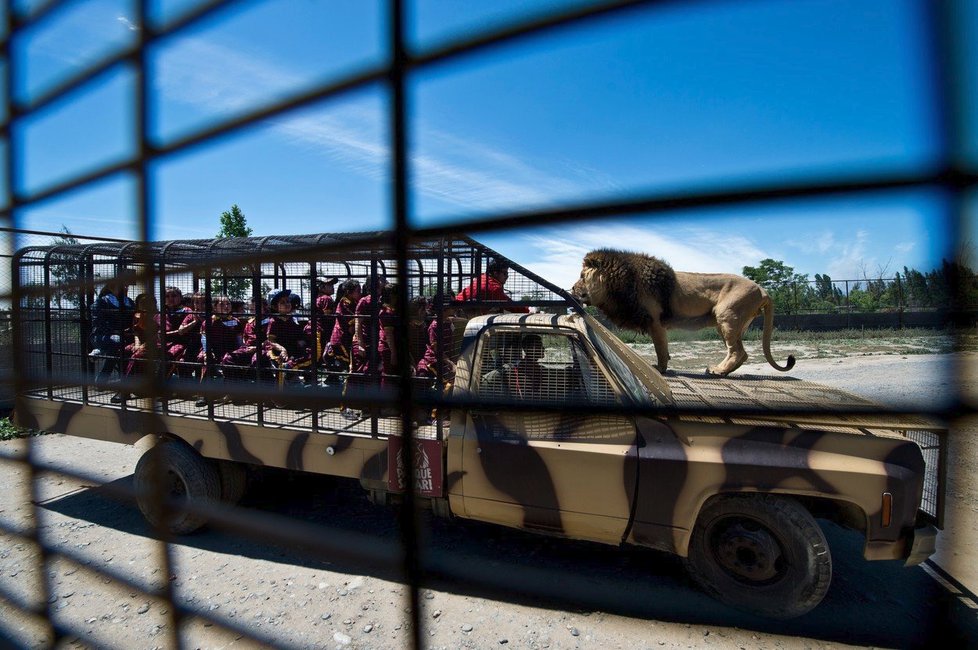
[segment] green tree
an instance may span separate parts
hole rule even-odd
[[[218,288],[234,300],[246,300],[251,294],[251,270],[247,267],[221,268],[218,275],[220,280]],[[238,237],[250,237],[254,231],[247,225],[246,217],[237,204],[233,204],[229,210],[222,213],[220,219],[220,229],[216,236],[220,239]]]
[[[221,227],[217,235],[218,238],[240,237],[250,237],[254,231],[247,226],[246,217],[237,204],[232,204],[230,211],[224,211],[220,218]]]
[[[742,270],[742,274],[757,283],[766,288],[774,288],[788,283],[792,281],[794,274],[794,268],[787,265],[782,261],[766,258],[760,262],[757,267],[744,266]]]
[[[771,297],[777,311],[781,313],[794,313],[800,310],[810,308],[815,300],[815,290],[811,287],[807,274],[796,274],[793,267],[786,265],[783,261],[766,258],[760,262],[757,267],[743,266],[742,274],[765,288]]]
[[[50,259],[51,284],[52,298],[60,306],[66,304],[76,306],[80,305],[80,284],[82,280],[82,269],[74,255],[61,255],[53,252]],[[65,225],[61,225],[61,234],[53,240],[52,244],[56,247],[79,245],[79,242]]]

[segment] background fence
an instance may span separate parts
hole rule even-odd
[[[21,42],[47,25],[61,10],[83,2],[10,2],[5,4],[6,28],[0,47],[5,76],[2,129],[6,195],[0,214],[5,256],[17,247],[58,234],[20,230],[25,211],[122,177],[135,188],[129,229],[147,240],[156,222],[157,191],[151,176],[154,164],[184,156],[201,155],[201,148],[229,136],[258,131],[269,119],[296,114],[316,103],[338,101],[359,89],[374,88],[384,97],[390,162],[385,176],[390,192],[386,212],[401,261],[409,239],[438,237],[462,230],[474,235],[544,225],[581,223],[637,215],[657,215],[704,207],[730,207],[816,198],[865,198],[910,190],[937,191],[946,201],[946,227],[953,242],[958,239],[969,193],[974,194],[977,178],[973,163],[960,153],[966,144],[961,117],[973,109],[960,94],[956,36],[954,2],[920,2],[920,15],[926,18],[913,25],[927,45],[932,116],[938,134],[935,159],[899,165],[868,164],[843,175],[816,165],[807,175],[773,174],[763,179],[743,169],[742,182],[691,183],[686,189],[622,191],[612,195],[592,195],[545,208],[499,210],[475,219],[451,219],[419,225],[409,219],[409,163],[411,150],[407,104],[410,81],[447,65],[474,65],[473,56],[536,39],[553,39],[571,29],[627,16],[637,9],[671,11],[678,5],[695,8],[705,20],[722,2],[617,1],[553,4],[550,11],[483,28],[480,32],[414,49],[405,37],[405,13],[414,4],[395,0],[383,4],[386,46],[382,60],[348,68],[338,77],[265,98],[232,116],[216,115],[163,142],[150,136],[148,127],[152,108],[148,90],[157,73],[147,61],[152,47],[216,21],[233,19],[236,3],[213,0],[184,3],[185,11],[167,21],[155,19],[150,1],[132,2],[134,38],[25,100],[20,83],[30,55]],[[27,187],[23,177],[30,161],[22,135],[26,126],[48,115],[53,107],[77,100],[80,93],[120,70],[136,81],[122,108],[130,134],[127,149],[44,186]],[[406,600],[413,644],[422,646],[424,623],[419,618],[419,591],[430,572],[467,589],[479,583],[500,589],[495,569],[421,556],[422,542],[411,515],[400,518],[402,554],[390,553],[387,547],[351,543],[327,524],[310,539],[309,531],[256,518],[249,526],[229,525],[227,529],[268,543],[297,547],[310,543],[323,560],[359,556],[364,563],[385,561],[401,566],[394,574],[409,587]],[[788,315],[826,311],[866,311],[936,309],[932,288],[918,294],[912,279],[852,283],[832,281],[777,289],[779,308]],[[166,642],[173,647],[194,646],[185,629],[194,620],[205,620],[266,645],[282,644],[269,634],[179,599],[168,582],[154,590],[122,573],[97,574],[92,582],[121,584],[128,590],[147,593],[168,602],[172,625]],[[63,647],[76,638],[99,647],[99,639],[55,616],[48,585],[44,581],[27,601],[3,593],[4,626],[17,616],[40,628],[44,646]],[[44,575],[77,560],[61,552],[34,528],[6,528],[4,533],[35,550],[31,558]],[[959,310],[973,290],[956,276],[946,286],[952,310]],[[163,576],[169,576],[175,562],[172,542],[161,539],[157,560]],[[949,419],[974,413],[974,404],[959,396],[947,410],[931,414]],[[13,460],[27,468],[27,483],[35,484],[44,470],[28,455]],[[561,583],[553,576],[522,587],[543,591]],[[29,484],[24,502],[40,520],[39,509]],[[946,622],[930,620],[928,629],[940,630]],[[16,370],[5,379],[17,387]]]

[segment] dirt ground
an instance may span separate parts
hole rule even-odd
[[[392,549],[390,562],[357,563],[341,551],[326,557],[251,539],[214,527],[171,544],[166,555],[135,507],[112,496],[113,488],[127,485],[140,452],[135,448],[59,436],[32,438],[31,453],[39,463],[70,470],[76,477],[41,472],[32,495],[27,467],[11,460],[28,449],[25,440],[0,443],[0,587],[0,647],[45,647],[48,619],[58,625],[60,647],[171,648],[178,624],[185,648],[400,648],[410,646],[409,602]],[[837,576],[829,595],[817,610],[792,622],[773,622],[742,615],[717,603],[691,586],[676,558],[637,549],[618,549],[524,534],[492,526],[424,518],[424,532],[439,566],[460,568],[479,578],[473,585],[432,575],[420,597],[423,644],[432,648],[818,648],[925,645],[949,612],[967,618],[970,605],[962,606],[923,570],[861,561],[859,541],[841,530],[828,529]],[[817,349],[792,351],[800,360],[791,375],[839,386],[886,403],[924,408],[948,404],[962,391],[978,396],[978,354],[882,354],[862,357],[822,356]],[[243,505],[267,522],[268,529],[304,525],[312,536],[327,530],[349,539],[349,546],[366,550],[378,538],[396,550],[398,531],[395,510],[369,504],[357,491],[342,487],[332,491],[308,480],[262,481]],[[955,422],[951,443],[948,522],[936,557],[938,564],[972,591],[978,591],[977,420]],[[698,353],[674,347],[675,368],[700,368],[719,351],[715,342]],[[36,548],[24,537],[36,512],[38,532],[53,551],[46,575],[38,569]],[[179,609],[144,592],[171,588]],[[753,374],[775,373],[767,364],[749,364],[738,372]],[[16,611],[10,605],[39,608],[37,618]],[[963,629],[978,629],[970,618]],[[752,362],[764,357],[751,350]]]

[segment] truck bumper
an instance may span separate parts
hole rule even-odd
[[[864,549],[864,558],[869,561],[886,560],[903,560],[906,566],[911,566],[921,563],[936,551],[936,541],[938,530],[934,525],[927,524],[918,526],[910,532],[893,541],[868,541]]]
[[[932,555],[936,550],[936,542],[938,531],[934,525],[926,525],[914,529],[913,538],[909,553],[905,561],[905,566],[911,566],[919,564]]]

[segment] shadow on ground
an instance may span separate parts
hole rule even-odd
[[[921,647],[944,641],[961,648],[978,642],[978,616],[919,567],[905,568],[898,562],[864,562],[860,535],[823,521],[835,562],[833,584],[823,603],[810,613],[790,621],[773,621],[745,614],[715,601],[690,583],[677,557],[644,549],[610,546],[551,538],[476,522],[438,519],[426,513],[422,520],[426,567],[424,585],[432,589],[538,607],[582,612],[601,611],[623,616],[700,625],[735,627],[771,634],[807,637],[832,642],[891,647]],[[242,503],[242,509],[287,523],[298,518],[324,535],[358,533],[396,543],[400,535],[396,508],[371,505],[355,484],[305,475],[273,476],[260,479]],[[225,554],[402,582],[402,573],[367,562],[318,556],[300,548],[271,544],[259,537],[251,539],[212,527],[179,539],[180,545]],[[104,487],[86,489],[43,504],[44,509],[134,535],[149,537],[154,533],[134,505],[108,496],[132,481],[131,476]],[[463,573],[452,578],[446,572],[461,568]]]

